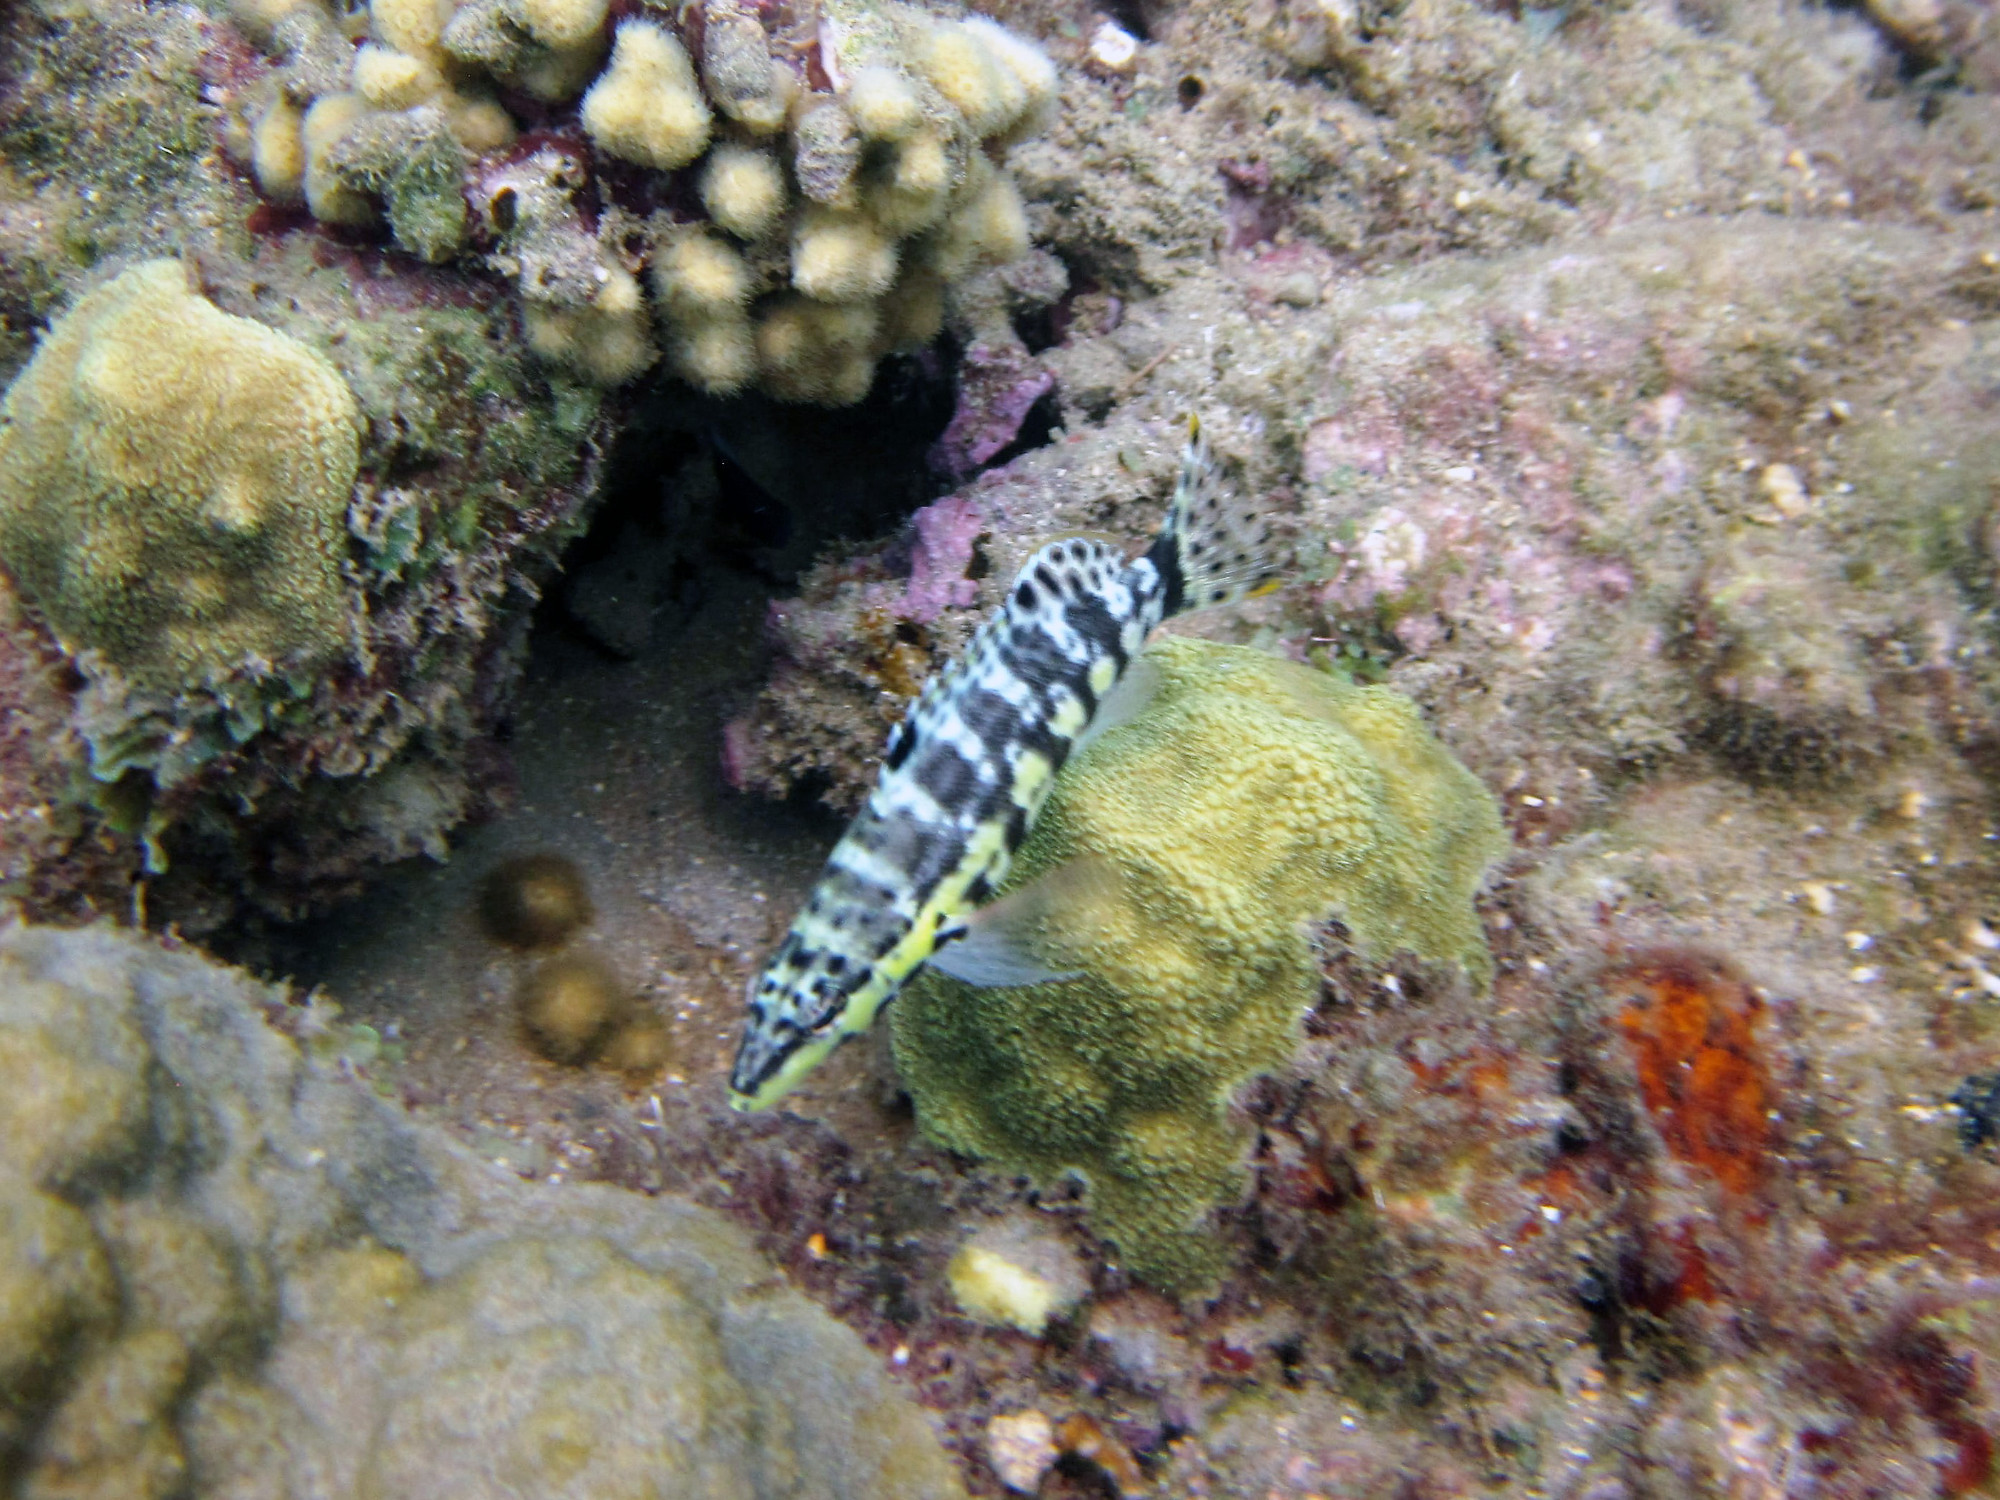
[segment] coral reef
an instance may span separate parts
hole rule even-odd
[[[2000,870],[2000,107],[1991,8],[1973,0],[1498,6],[1191,0],[1094,10],[1040,0],[997,13],[1057,63],[1058,107],[1040,136],[1006,143],[985,232],[1044,248],[944,285],[962,243],[940,225],[903,233],[941,163],[891,149],[944,64],[1003,44],[955,17],[709,2],[687,17],[601,0],[188,7],[31,0],[0,15],[0,371],[25,365],[36,331],[129,266],[172,255],[220,313],[249,318],[319,351],[362,412],[347,580],[366,647],[275,723],[213,755],[230,716],[81,684],[31,606],[0,637],[0,855],[9,877],[78,907],[207,922],[247,901],[295,909],[352,877],[365,850],[441,848],[437,832],[500,778],[500,724],[526,605],[590,504],[604,435],[628,432],[604,520],[565,571],[507,752],[521,799],[449,866],[398,871],[365,905],[273,961],[326,982],[357,1025],[319,1005],[281,1015],[312,1030],[316,1067],[412,1100],[524,1176],[600,1178],[666,1202],[538,1183],[481,1224],[509,1247],[428,1259],[397,1310],[371,1312],[367,1391],[393,1387],[428,1422],[456,1365],[419,1322],[445,1306],[527,1317],[537,1350],[495,1354],[525,1397],[489,1448],[516,1455],[515,1434],[577,1431],[564,1401],[593,1376],[543,1349],[615,1345],[598,1313],[509,1306],[503,1275],[620,1298],[684,1329],[671,1289],[633,1285],[602,1216],[665,1211],[688,1192],[746,1227],[783,1275],[858,1332],[938,1416],[969,1487],[1045,1496],[1935,1497],[1994,1485]],[[1404,693],[1500,799],[1516,855],[1478,905],[1495,977],[1489,995],[1434,963],[1358,954],[1323,925],[1284,1057],[1230,1101],[1245,1167],[1203,1223],[1225,1266],[1211,1297],[1171,1302],[1139,1288],[1080,1184],[978,1163],[923,1140],[884,1048],[848,1049],[787,1113],[728,1117],[719,1083],[745,971],[808,885],[889,721],[1051,535],[1087,529],[1137,542],[1153,532],[1189,409],[1299,545],[1292,588],[1192,628]],[[106,1311],[107,1256],[136,1265],[140,1230],[114,1242],[107,1204],[222,1201],[204,1165],[135,1183],[93,1164],[42,1216],[47,1318],[0,1337],[0,1406],[15,1442],[82,1455],[91,1440],[45,1411],[84,1371],[95,1390],[158,1390],[175,1360],[164,1309]],[[589,872],[598,918],[568,954],[599,955],[654,1020],[652,1073],[534,1056],[510,995],[527,962],[474,930],[479,877],[524,847],[552,848]],[[607,76],[620,26],[674,37],[686,64],[659,69],[703,153],[672,169],[622,159],[590,138],[581,101]],[[878,365],[867,401],[838,412],[762,400],[766,355],[803,390],[941,318],[967,358]],[[129,1424],[129,1474],[166,1475],[192,1410]],[[129,891],[131,840],[159,812],[170,874]],[[1037,1334],[1026,1299],[1056,1261],[1080,1268]],[[878,322],[804,294],[878,286],[896,265]],[[344,1183],[398,1175],[345,1143],[322,1164]],[[276,1366],[255,1352],[202,1357],[261,1390]],[[970,138],[978,90],[938,92]]]
[[[1506,843],[1491,796],[1421,727],[1408,701],[1243,649],[1167,638],[1148,655],[1163,679],[1158,698],[1134,723],[1110,731],[1066,772],[1021,854],[1012,886],[1046,875],[1063,883],[1044,938],[1052,963],[1081,975],[1023,990],[981,991],[932,972],[892,1011],[896,1060],[926,1132],[942,1144],[1049,1181],[1074,1171],[1088,1182],[1093,1221],[1139,1276],[1179,1291],[1214,1281],[1222,1261],[1200,1218],[1240,1194],[1249,1134],[1226,1118],[1232,1092],[1287,1060],[1318,979],[1306,928],[1335,913],[1363,954],[1407,953],[1460,965],[1480,984],[1491,970],[1470,899]],[[1063,868],[1105,870],[1105,878],[1071,886]]]
[[[398,248],[438,264],[476,256],[517,283],[530,345],[544,358],[603,386],[632,380],[660,358],[698,390],[727,395],[755,386],[785,401],[847,406],[864,397],[884,354],[924,347],[938,334],[952,289],[1024,254],[1029,238],[1021,199],[998,161],[1007,146],[1045,126],[1057,92],[1054,65],[1034,46],[988,19],[946,20],[897,2],[753,7],[715,0],[668,23],[651,13],[610,17],[604,4],[535,5],[523,0],[467,0],[411,23],[400,0],[369,7],[367,42],[342,66],[332,18],[316,4],[298,4],[264,37],[278,66],[245,101],[239,129],[261,189],[276,202],[304,201],[319,222],[366,231],[383,224]],[[550,110],[575,104],[575,127],[544,128]],[[512,118],[490,91],[525,93]],[[649,270],[656,299],[649,310],[635,277]]]
[[[594,495],[605,420],[596,392],[543,378],[519,343],[512,313],[490,287],[293,234],[221,155],[226,103],[263,76],[263,65],[231,29],[190,10],[127,8],[77,14],[27,7],[0,19],[0,218],[8,226],[0,289],[10,376],[7,567],[18,585],[6,651],[16,659],[53,662],[57,637],[74,649],[69,672],[43,674],[18,792],[45,810],[35,858],[11,861],[8,886],[51,912],[124,911],[142,879],[153,916],[201,933],[252,914],[293,916],[348,890],[376,863],[443,850],[446,831],[492,803],[504,762],[494,742],[531,602]],[[52,575],[58,556],[114,564],[114,545],[132,553],[141,571],[98,578],[112,605],[86,600],[97,563]],[[23,335],[74,308],[27,376]],[[109,528],[88,518],[123,497],[134,501]],[[130,444],[102,424],[131,415]],[[83,485],[98,499],[64,508]]]
[[[288,335],[221,311],[189,290],[182,265],[164,259],[138,264],[89,294],[55,323],[0,408],[0,560],[28,600],[43,610],[71,655],[95,650],[142,688],[194,684],[250,661],[304,676],[340,654],[351,630],[352,599],[341,578],[346,507],[358,466],[358,407],[339,371],[321,354]]]
[[[976,499],[950,495],[912,515],[907,577],[893,577],[880,556],[825,563],[807,572],[798,599],[774,601],[765,622],[791,659],[779,668],[754,705],[724,727],[723,771],[734,788],[784,795],[803,782],[819,779],[821,800],[850,814],[874,782],[876,749],[907,701],[970,638],[971,624],[964,609],[980,595],[973,571],[981,538],[990,534],[984,509]]]
[[[515,1000],[523,1025],[536,1049],[556,1063],[582,1062],[604,1047],[625,1017],[630,1001],[629,993],[606,963],[585,955],[546,958],[525,973]]]
[[[315,1014],[238,975],[102,928],[67,934],[12,925],[0,934],[0,1121],[10,1146],[0,1170],[0,1462],[27,1496],[287,1493],[488,1496],[517,1493],[937,1497],[963,1493],[920,1412],[894,1389],[856,1339],[771,1276],[736,1231],[688,1203],[524,1185],[410,1121],[266,1026],[266,1014],[313,1038]]]

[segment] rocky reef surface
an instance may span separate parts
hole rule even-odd
[[[156,887],[160,916],[201,932],[254,911],[297,916],[385,861],[443,849],[445,832],[486,805],[501,785],[492,746],[534,598],[597,491],[607,429],[598,393],[540,378],[493,287],[382,259],[371,247],[289,235],[223,153],[219,104],[249,44],[199,9],[113,5],[12,9],[0,23],[0,359],[9,376],[6,435],[7,713],[37,727],[14,742],[0,864],[10,888],[70,915],[128,906],[135,879]]]
[[[68,354],[136,275],[220,346],[277,349],[351,393],[355,468],[323,575],[269,652],[177,645],[172,683],[26,561],[0,601],[0,875],[42,915],[171,924],[322,989],[255,1002],[318,1061],[247,1032],[370,1140],[408,1139],[432,1185],[383,1192],[307,1161],[254,1220],[150,1082],[33,1094],[57,1172],[4,1167],[33,1272],[0,1302],[40,1364],[5,1373],[7,1484],[257,1494],[215,1454],[290,1451],[273,1403],[320,1403],[343,1434],[386,1404],[411,1414],[323,1460],[373,1492],[567,1462],[580,1494],[621,1464],[702,1477],[806,1393],[765,1402],[714,1309],[769,1296],[834,1380],[894,1426],[929,1408],[958,1477],[914,1469],[910,1493],[1211,1496],[1918,1497],[1985,1494],[2000,1482],[2000,854],[2000,22],[1974,0],[1510,5],[1457,0],[1010,0],[994,16],[1055,65],[1043,133],[951,127],[997,147],[1031,253],[963,280],[944,341],[913,355],[815,323],[804,405],[693,391],[745,372],[740,327],[836,272],[872,288],[883,260],[815,194],[891,190],[883,134],[849,163],[837,117],[757,113],[775,87],[869,114],[784,37],[763,72],[620,37],[620,24],[682,34],[666,7],[539,4],[333,8],[35,0],[0,15],[0,368],[14,383],[0,443],[37,477],[29,553],[87,535],[97,455],[32,426],[118,391]],[[952,1154],[927,1138],[885,1033],[838,1055],[776,1114],[742,1119],[721,1103],[742,983],[787,923],[903,707],[1045,539],[1083,530],[1138,544],[1156,528],[1189,409],[1289,539],[1293,582],[1269,599],[1176,626],[1401,698],[1498,803],[1511,844],[1473,903],[1490,991],[1429,951],[1301,913],[1281,935],[1297,1003],[1247,1067],[1225,1046],[1176,1078],[1240,1154],[1201,1188],[1201,1279],[1126,1254],[1086,1179]],[[10,957],[5,1006],[76,1008],[40,1079],[111,1046],[154,1081],[177,1065],[119,979],[42,981]],[[658,166],[615,96],[638,78],[725,144],[780,164],[783,231],[756,228],[749,157]],[[553,855],[589,890],[559,953],[492,940],[487,877]],[[664,1447],[674,1389],[611,1390],[648,1347],[731,1378],[710,1446]],[[101,931],[9,936],[10,953],[94,952],[102,974],[171,971],[190,994],[243,984]],[[250,512],[235,481],[172,485],[131,470],[117,484],[157,497],[183,551]],[[1128,813],[1136,832],[1224,840],[1198,763]],[[239,621],[222,540],[163,606],[176,621]],[[487,1385],[457,1379],[484,1329],[517,1317],[532,1336]],[[318,911],[385,860],[446,852],[382,876],[356,903],[287,931],[243,919]],[[1121,1029],[1115,1072],[1168,1071],[1141,1018]],[[709,4],[717,38],[795,17],[794,9]],[[119,560],[112,535],[79,548],[74,597],[123,599],[80,563]],[[606,275],[525,285],[555,241]],[[955,12],[887,7],[908,35],[959,35]],[[612,1410],[644,1433],[585,1450],[574,1437]],[[474,1453],[431,1437],[459,1422],[504,1434]],[[810,1319],[785,1282],[861,1336],[867,1354]],[[451,1229],[392,1221],[388,1201],[435,1204]],[[93,1131],[99,1096],[152,1114]],[[1217,902],[1241,897],[1242,869],[1217,858]],[[419,1130],[329,1069],[430,1118]],[[461,219],[437,164],[461,153]]]
[[[382,1102],[342,1068],[343,1037],[309,1006],[196,956],[101,927],[65,933],[13,924],[0,933],[0,1120],[8,1146],[0,1174],[0,1477],[21,1497],[609,1495],[932,1497],[962,1493],[926,1421],[850,1333],[774,1276],[738,1231],[685,1202],[524,1184]]]

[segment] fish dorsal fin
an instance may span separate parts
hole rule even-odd
[[[929,961],[930,966],[977,988],[1025,986],[1080,977],[1083,969],[1058,967],[1060,942],[1053,932],[1053,918],[1104,894],[1117,880],[1103,860],[1083,856],[1047,872],[1014,891],[970,913],[949,930]]]
[[[1156,550],[1164,547],[1179,575],[1174,613],[1208,608],[1272,591],[1282,582],[1285,550],[1256,504],[1232,492],[1196,420],[1192,416],[1176,487]]]
[[[1163,682],[1163,674],[1156,660],[1146,655],[1140,655],[1131,660],[1123,676],[1099,702],[1095,714],[1073,742],[1070,755],[1078,755],[1105,733],[1137,718],[1156,698]]]

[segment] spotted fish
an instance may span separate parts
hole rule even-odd
[[[1170,616],[1265,592],[1279,581],[1268,524],[1227,492],[1197,423],[1191,420],[1174,495],[1161,531],[1146,552],[1131,560],[1100,541],[1072,539],[1045,546],[1021,569],[1005,602],[982,624],[960,659],[931,680],[889,739],[876,785],[836,848],[808,902],[746,995],[748,1016],[731,1077],[731,1104],[742,1110],[762,1109],[789,1091],[838,1044],[865,1031],[908,979],[927,962],[976,983],[1011,984],[1051,978],[1000,940],[982,941],[980,917],[1001,881],[1069,755],[1143,702],[1147,677],[1139,658],[1151,630]]]

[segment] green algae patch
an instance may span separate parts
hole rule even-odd
[[[1362,954],[1456,962],[1482,987],[1492,967],[1471,898],[1508,843],[1493,797],[1424,726],[1413,703],[1385,687],[1364,687],[1247,649],[1169,637],[1148,652],[1162,677],[1158,697],[1136,721],[1110,731],[1065,771],[1015,866],[1014,889],[1056,870],[1090,869],[1090,879],[1058,877],[1068,895],[1045,921],[1042,958],[1077,977],[1027,987],[979,989],[929,970],[892,1009],[894,1052],[926,1132],[942,1145],[1048,1181],[1073,1171],[1087,1180],[1093,1221],[1141,1277],[1174,1291],[1196,1290],[1221,1273],[1221,1250],[1201,1221],[1240,1193],[1248,1133],[1227,1116],[1229,1096],[1249,1078],[1285,1065],[1320,984],[1312,928],[1334,916]]]

